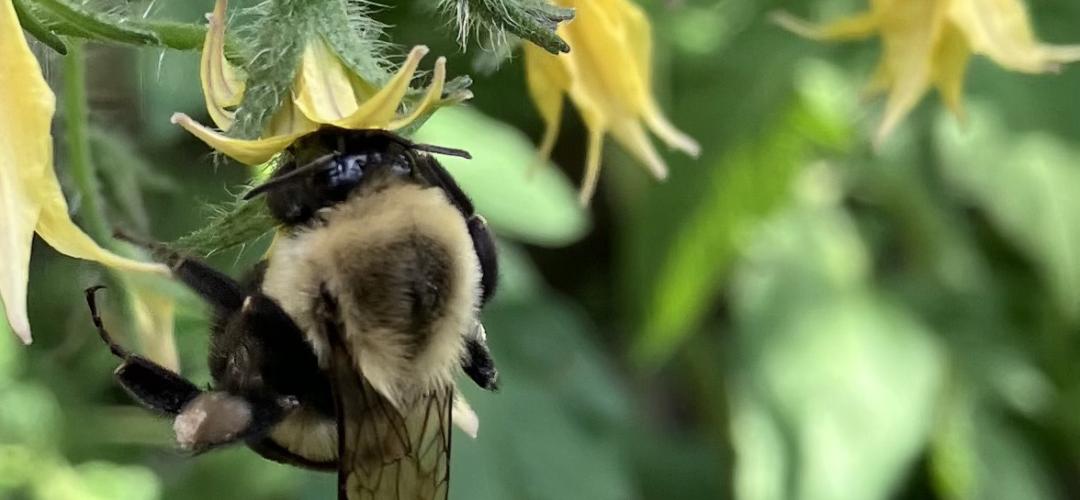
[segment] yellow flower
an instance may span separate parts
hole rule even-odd
[[[664,117],[653,96],[651,85],[651,37],[649,21],[643,11],[628,0],[554,0],[557,5],[576,9],[574,21],[558,26],[557,32],[572,48],[568,54],[553,55],[531,44],[525,45],[525,61],[529,91],[546,125],[540,149],[542,155],[549,155],[557,136],[563,105],[563,94],[567,95],[578,110],[588,130],[585,176],[581,190],[581,200],[586,203],[594,193],[600,168],[603,137],[608,131],[656,177],[663,180],[667,174],[667,166],[654,147],[644,128],[650,130],[668,145],[694,156],[700,153],[699,145],[691,138],[679,131]]]
[[[292,87],[291,99],[286,99],[258,139],[248,140],[233,138],[199,124],[185,114],[175,113],[171,119],[215,149],[245,164],[254,165],[263,163],[286,148],[298,138],[325,124],[350,129],[376,129],[397,130],[403,128],[440,106],[470,98],[471,94],[466,91],[444,98],[442,94],[446,75],[445,58],[440,57],[436,62],[432,81],[423,99],[409,110],[399,112],[420,61],[429,50],[423,46],[414,47],[397,73],[381,89],[365,81],[347,67],[320,35],[307,40]],[[209,19],[210,25],[204,43],[200,72],[206,105],[212,119],[220,130],[227,132],[233,123],[233,108],[241,103],[245,86],[240,72],[225,59],[224,49],[226,0],[218,0]]]
[[[168,273],[164,266],[134,261],[115,255],[100,247],[70,220],[67,205],[53,167],[50,127],[55,107],[55,98],[42,75],[40,67],[25,39],[11,1],[0,1],[0,127],[0,262],[0,296],[3,300],[7,320],[16,334],[26,343],[31,343],[31,332],[26,310],[26,299],[31,243],[35,233],[56,250],[72,257],[97,261],[119,269]]]
[[[914,107],[931,86],[936,87],[946,105],[958,116],[962,116],[962,87],[967,65],[972,54],[985,55],[1006,68],[1027,73],[1055,72],[1061,64],[1080,59],[1080,45],[1057,46],[1040,43],[1034,35],[1022,0],[871,0],[869,11],[822,26],[815,26],[782,12],[774,15],[774,20],[795,33],[814,39],[837,40],[863,39],[876,34],[881,37],[884,52],[870,86],[872,92],[888,92],[885,112],[875,140],[880,143]]]

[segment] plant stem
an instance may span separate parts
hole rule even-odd
[[[91,156],[88,132],[88,104],[86,88],[86,71],[84,43],[80,40],[71,40],[68,46],[68,54],[63,58],[64,90],[63,102],[67,144],[69,170],[81,200],[79,213],[85,227],[92,238],[108,247],[113,239],[105,216],[98,177]]]

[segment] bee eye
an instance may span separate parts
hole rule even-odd
[[[324,167],[315,173],[312,180],[314,186],[326,200],[343,201],[353,189],[361,182],[370,159],[367,154],[349,154],[351,155],[338,156],[327,162]]]

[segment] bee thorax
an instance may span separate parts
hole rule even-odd
[[[325,223],[278,240],[263,286],[266,293],[276,298],[307,335],[325,367],[329,350],[319,304],[324,296],[334,302],[335,332],[346,343],[358,369],[374,388],[396,405],[428,390],[448,384],[464,352],[464,334],[474,322],[479,301],[479,264],[463,216],[450,204],[440,190],[408,185],[396,186],[343,203],[325,216]]]

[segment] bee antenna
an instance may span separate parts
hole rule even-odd
[[[243,197],[244,200],[248,200],[258,195],[282,185],[293,182],[317,169],[324,163],[335,156],[335,153],[330,153],[319,157],[312,161],[286,174],[274,178],[248,191]]]
[[[396,142],[407,148],[419,151],[436,154],[459,157],[466,159],[472,159],[471,154],[465,150],[428,144],[415,143],[406,138],[390,133],[383,134],[393,142]]]
[[[426,144],[420,144],[414,143],[410,146],[416,150],[436,154],[459,157],[466,159],[472,159],[471,154],[467,151],[461,149],[451,148],[441,146]]]

